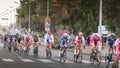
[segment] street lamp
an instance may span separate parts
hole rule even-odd
[[[30,22],[31,10],[30,12],[31,9],[30,0],[29,1],[29,26],[28,31],[30,32],[31,31],[30,26]]]
[[[14,2],[14,3],[19,5],[20,7],[20,22],[19,20],[20,26],[20,30],[21,28],[21,4],[17,2]]]
[[[47,0],[47,18],[45,20],[45,30],[46,32],[50,31],[50,24],[49,11],[49,0]]]
[[[47,19],[49,16],[49,0],[47,0]]]
[[[99,11],[99,21],[98,32],[101,38],[102,38],[102,0],[100,0],[100,4]],[[101,47],[100,47],[100,51],[101,51]],[[100,43],[99,45],[100,46]]]
[[[13,34],[15,34],[15,26],[16,16],[15,12],[16,14],[16,8],[12,6],[9,7],[14,9],[11,11],[10,12],[10,21],[12,21],[11,18],[11,12],[14,11],[13,13],[14,15],[13,21],[14,19],[13,23],[15,23],[11,26],[13,26]],[[12,25],[12,22],[11,23]]]

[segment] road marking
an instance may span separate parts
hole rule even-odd
[[[1,59],[5,62],[14,62],[14,60],[10,59]]]
[[[20,59],[24,62],[35,62],[33,60],[27,59]]]
[[[105,63],[105,60],[101,60],[102,63]]]
[[[65,63],[75,63],[73,62],[68,60],[67,59]]]
[[[84,63],[90,64],[91,62],[87,60],[82,60],[83,64]]]
[[[53,61],[45,59],[37,59],[40,61],[47,63],[55,63]]]

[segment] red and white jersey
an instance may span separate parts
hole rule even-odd
[[[118,56],[119,55],[120,47],[120,38],[119,38],[115,41],[114,48],[114,56]]]
[[[120,47],[120,38],[118,38],[115,42],[114,46],[119,47]]]
[[[75,44],[79,47],[81,46],[83,40],[84,42],[85,40],[83,36],[78,36],[80,35],[76,36],[75,40]]]

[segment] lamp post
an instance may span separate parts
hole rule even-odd
[[[47,19],[49,16],[49,0],[47,0]]]
[[[30,26],[30,24],[31,20],[30,22],[31,11],[30,12],[31,9],[30,0],[29,1],[29,26],[28,31],[30,32],[31,31]]]
[[[49,0],[47,0],[47,18],[45,18],[45,30],[46,32],[50,31],[50,24],[49,11]]]
[[[20,9],[20,17],[19,24],[21,30],[21,4],[17,2],[14,2],[14,3],[19,5]]]
[[[100,4],[99,11],[99,21],[98,32],[101,38],[102,38],[102,0],[100,0]],[[100,49],[101,52],[101,47],[99,43]]]

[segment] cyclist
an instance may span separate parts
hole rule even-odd
[[[113,34],[109,34],[111,35],[109,36],[107,42],[106,43],[106,47],[110,48],[109,49],[107,53],[106,54],[106,58],[109,58],[109,55],[111,51],[114,52],[112,51],[114,46],[115,40],[116,40],[114,35]],[[112,52],[111,59],[113,55],[113,54]]]
[[[64,33],[62,37],[60,39],[60,49],[59,56],[60,56],[64,48],[66,48],[68,45],[69,39],[68,38],[68,34],[66,33]]]
[[[95,35],[92,35],[90,39],[90,43],[92,47],[92,52],[93,52],[95,47],[98,48],[99,42],[101,47],[102,47],[102,40],[97,34],[93,34]]]
[[[28,55],[28,53],[30,49],[30,38],[28,34],[25,39],[25,55]]]
[[[77,53],[78,57],[80,55],[81,51],[80,47],[85,44],[85,40],[83,36],[83,33],[81,32],[79,32],[75,39],[75,45],[76,43],[75,49],[77,46],[77,50],[73,53],[76,54]],[[76,52],[76,51],[77,51],[78,52]]]
[[[39,38],[38,35],[36,35],[33,40],[33,52],[35,57],[35,55],[38,56],[38,47],[40,46],[38,44],[39,40],[38,42]]]
[[[21,40],[21,35],[19,33],[18,38],[18,52],[20,53],[22,49],[21,41],[22,39]]]
[[[48,31],[46,35],[45,33],[45,47],[46,53],[46,57],[48,57],[48,48],[50,47],[51,49],[51,47],[54,43],[54,39],[53,35],[51,31]]]
[[[91,53],[91,57],[92,55],[92,54],[96,48],[97,52],[98,53],[100,51],[98,51],[98,47],[99,45],[102,49],[102,40],[97,34],[93,34],[90,39],[90,43],[92,48]],[[99,60],[96,61],[99,62]],[[97,53],[97,55],[98,57],[98,54]]]
[[[119,57],[120,45],[120,38],[117,38],[116,40],[113,48],[114,52],[114,57],[113,68],[116,68],[118,63]]]

